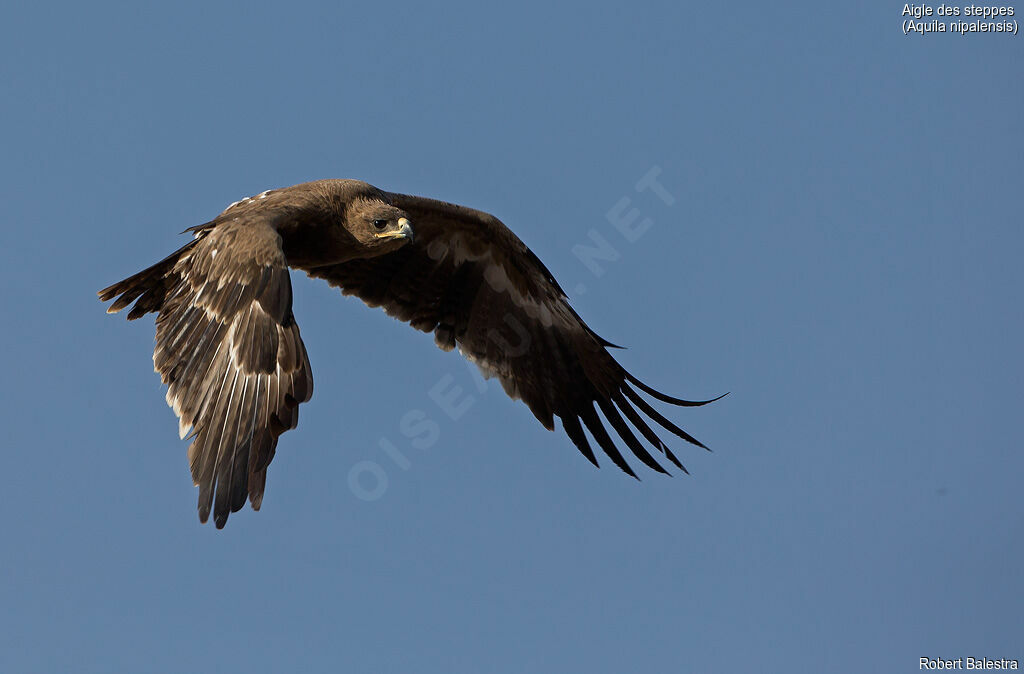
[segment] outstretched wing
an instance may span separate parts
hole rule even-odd
[[[433,331],[439,348],[450,350],[456,346],[487,375],[497,376],[510,397],[522,399],[546,429],[554,430],[553,416],[560,417],[564,430],[585,457],[598,465],[582,427],[586,427],[605,453],[621,469],[636,478],[598,416],[597,409],[638,459],[656,471],[666,472],[632,431],[629,424],[679,468],[686,470],[641,415],[641,411],[669,431],[702,448],[702,444],[656,411],[633,387],[663,401],[682,406],[702,405],[712,401],[692,402],[669,397],[641,383],[614,360],[605,347],[614,346],[593,332],[569,305],[566,296],[546,267],[505,225],[491,215],[465,207],[414,196],[390,194],[393,204],[407,212],[413,221],[416,242],[384,256],[306,270],[310,276],[321,278],[375,307],[380,305],[391,315],[425,332]]]
[[[298,424],[298,404],[311,399],[312,379],[307,355],[293,316],[289,272],[279,236],[266,222],[239,218],[200,232],[199,238],[159,264],[98,293],[103,301],[119,297],[107,311],[116,312],[138,299],[128,318],[134,319],[150,311],[158,311],[154,366],[168,386],[167,401],[177,414],[182,438],[191,431],[188,454],[194,483],[199,487],[199,518],[204,523],[213,508],[215,525],[222,529],[230,512],[239,511],[248,497],[254,509],[261,507],[267,468],[274,455],[278,436]]]

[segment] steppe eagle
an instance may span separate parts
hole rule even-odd
[[[661,394],[628,373],[606,350],[615,346],[592,331],[570,306],[565,293],[539,258],[493,215],[469,208],[421,197],[386,192],[356,180],[321,180],[273,190],[233,203],[212,221],[187,229],[195,238],[159,263],[97,293],[114,314],[134,302],[128,320],[156,311],[155,368],[168,388],[165,398],[179,418],[180,435],[191,439],[188,455],[194,483],[198,486],[199,520],[206,522],[212,509],[217,529],[248,500],[258,511],[279,435],[297,426],[299,404],[310,400],[313,388],[311,368],[293,312],[289,266],[321,279],[423,332],[433,332],[437,346],[447,351],[456,347],[488,376],[498,377],[509,396],[522,399],[544,427],[553,431],[555,416],[580,452],[595,465],[599,464],[584,432],[584,426],[615,465],[636,478],[597,415],[598,409],[633,454],[654,471],[666,472],[627,425],[626,420],[675,466],[686,469],[640,414],[692,444],[705,446],[654,409],[635,389],[670,404],[695,407],[712,401],[687,401]]]

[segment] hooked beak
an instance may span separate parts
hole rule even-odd
[[[377,238],[390,240],[395,239],[407,239],[411,244],[414,240],[414,232],[408,219],[403,217],[398,220],[399,229],[376,234],[375,235]]]
[[[408,218],[401,218],[397,221],[400,227],[398,235],[409,240],[410,244],[414,242],[414,233]]]

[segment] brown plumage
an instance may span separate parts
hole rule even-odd
[[[101,301],[115,300],[107,311],[114,313],[135,302],[127,318],[158,312],[154,366],[168,387],[167,400],[179,418],[182,438],[191,430],[188,454],[194,482],[199,488],[199,519],[205,523],[212,508],[218,529],[248,500],[259,510],[268,469],[280,434],[298,425],[298,406],[312,395],[311,367],[292,312],[289,265],[330,283],[422,331],[433,333],[439,348],[459,350],[489,376],[497,376],[509,396],[522,399],[545,428],[553,430],[556,416],[577,448],[597,466],[584,426],[617,467],[635,477],[599,418],[597,408],[635,456],[655,471],[666,472],[628,426],[682,470],[686,470],[640,413],[694,445],[705,446],[657,412],[633,387],[662,401],[686,407],[707,404],[673,398],[653,390],[624,370],[606,350],[613,346],[591,330],[569,305],[565,294],[542,262],[501,221],[486,213],[436,200],[385,192],[357,180],[323,180],[271,191],[234,203],[212,221],[189,229],[196,239],[154,266],[99,292]]]

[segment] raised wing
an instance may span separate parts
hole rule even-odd
[[[212,507],[216,526],[222,529],[230,513],[240,510],[247,498],[258,511],[264,494],[267,468],[274,455],[278,437],[298,424],[298,404],[309,400],[312,393],[312,378],[308,358],[293,316],[289,273],[278,234],[264,222],[236,219],[198,232],[199,238],[160,263],[98,293],[103,301],[118,297],[107,311],[116,312],[138,299],[128,317],[132,320],[150,311],[158,311],[154,366],[168,386],[167,401],[179,418],[180,436],[193,438],[188,453],[194,483],[199,487],[199,518],[206,523]]]
[[[393,204],[411,215],[416,242],[384,256],[305,270],[313,277],[322,278],[373,307],[381,306],[391,315],[421,331],[434,332],[436,344],[444,350],[458,349],[487,375],[497,376],[510,397],[522,399],[546,429],[554,430],[553,416],[559,417],[568,436],[589,461],[599,464],[583,430],[584,425],[610,459],[627,474],[637,477],[622,456],[597,414],[598,409],[635,456],[655,471],[666,472],[631,430],[629,423],[659,451],[682,470],[686,470],[642,416],[641,412],[669,431],[700,447],[705,446],[656,411],[632,386],[660,400],[680,406],[700,406],[712,401],[684,401],[659,393],[637,380],[614,360],[607,350],[611,345],[588,327],[569,305],[566,296],[546,267],[501,221],[486,213],[439,201],[400,194],[390,194]]]

